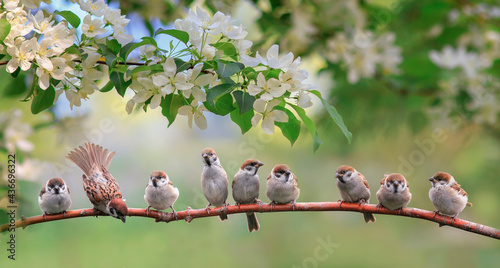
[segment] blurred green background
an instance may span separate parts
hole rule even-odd
[[[461,84],[450,94],[443,85],[462,75],[458,71],[438,68],[429,60],[428,51],[439,50],[448,43],[458,47],[460,37],[472,32],[498,31],[498,19],[464,14],[454,26],[449,23],[450,12],[477,6],[479,2],[459,1],[281,1],[244,2],[261,10],[260,17],[247,31],[259,32],[253,38],[256,45],[265,47],[267,42],[280,42],[280,48],[301,55],[318,89],[328,94],[354,136],[352,144],[347,143],[341,132],[316,104],[310,112],[318,126],[323,144],[316,153],[312,153],[312,139],[304,132],[293,148],[280,133],[267,137],[258,127],[242,136],[238,127],[225,117],[207,115],[208,130],[188,129],[185,117],[181,117],[168,129],[166,119],[157,111],[127,115],[124,108],[126,101],[111,93],[92,95],[82,106],[70,111],[63,97],[54,109],[35,116],[30,114],[29,103],[18,102],[26,94],[19,81],[2,72],[0,112],[8,112],[15,108],[22,111],[21,121],[36,127],[28,139],[35,147],[26,157],[44,162],[20,162],[17,170],[22,179],[18,181],[17,194],[21,206],[17,215],[32,216],[41,214],[37,204],[38,192],[45,181],[54,175],[63,177],[70,188],[73,201],[72,209],[89,208],[90,203],[82,190],[80,171],[63,157],[73,148],[91,140],[117,153],[109,169],[120,184],[128,207],[145,208],[144,191],[151,170],[164,170],[181,192],[175,207],[179,212],[187,207],[202,208],[207,204],[200,187],[200,175],[203,165],[200,156],[202,148],[209,146],[215,149],[231,179],[246,158],[257,158],[266,164],[259,172],[261,179],[261,198],[265,203],[265,180],[274,165],[286,162],[298,178],[301,190],[300,202],[333,201],[340,199],[333,175],[338,165],[349,164],[365,175],[371,185],[372,203],[376,203],[375,193],[384,174],[401,171],[409,182],[413,198],[409,206],[434,211],[428,196],[430,185],[428,178],[438,171],[450,172],[468,193],[474,207],[465,209],[458,217],[500,229],[499,201],[500,143],[496,111],[492,121],[478,120],[485,110],[470,108],[474,95]],[[130,217],[125,224],[109,217],[73,219],[40,224],[16,230],[16,261],[7,260],[7,233],[0,234],[0,267],[29,267],[34,266],[69,267],[207,266],[228,267],[495,267],[500,263],[500,243],[496,240],[418,219],[378,215],[376,223],[365,224],[361,214],[349,212],[258,213],[261,230],[248,234],[244,215],[230,215],[228,221],[222,223],[215,217],[186,222],[156,223],[150,219]],[[402,47],[401,74],[388,74],[379,66],[374,76],[351,83],[346,79],[347,65],[324,60],[321,52],[328,38],[364,20],[362,28],[379,33],[395,32],[395,44]],[[176,5],[161,1],[150,1],[150,5],[140,5],[140,1],[120,1],[124,12],[134,11],[138,18],[156,16],[165,24],[180,16],[180,6],[192,1],[180,1]],[[306,18],[305,14],[293,15],[297,9],[308,15],[317,32],[308,35],[309,41],[305,43],[295,40],[293,17]],[[492,66],[481,71],[494,81],[484,87],[498,100],[497,72],[499,62],[496,54],[491,56]],[[207,1],[206,6],[238,15],[237,4]],[[427,33],[436,25],[443,27],[437,38],[427,38]],[[391,14],[387,23],[374,23],[377,14]],[[6,152],[1,152],[2,178],[5,178]],[[3,209],[0,222],[7,221]],[[146,29],[154,24],[146,20]],[[481,53],[476,47],[468,46],[472,50]]]

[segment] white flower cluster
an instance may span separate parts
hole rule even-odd
[[[56,24],[52,15],[46,16],[41,8],[35,15],[22,4],[27,1],[11,0],[3,0],[1,5],[4,11],[0,14],[0,18],[4,18],[9,22],[11,29],[4,41],[5,47],[0,47],[2,53],[7,52],[11,57],[5,69],[12,74],[19,68],[24,72],[33,67],[37,77],[39,87],[45,91],[51,84],[51,79],[59,81],[55,86],[57,99],[64,91],[71,107],[80,105],[82,100],[97,89],[95,82],[104,76],[96,67],[97,60],[101,57],[91,45],[87,43],[80,44],[88,57],[83,61],[79,60],[79,55],[67,53],[66,49],[74,45],[77,38],[75,28],[70,29],[65,21]],[[102,0],[94,1],[90,0],[86,1],[80,0],[80,7],[89,13],[83,20],[82,31],[89,39],[108,32],[105,26],[112,26],[112,36],[122,45],[132,41],[132,36],[124,33],[124,28],[130,21],[122,16],[119,9],[111,10]],[[37,7],[35,1],[29,1],[29,8]],[[103,17],[102,19],[94,17]]]
[[[360,78],[373,78],[377,69],[377,65],[380,65],[384,74],[398,74],[400,71],[397,66],[402,62],[401,49],[394,45],[395,37],[394,33],[388,33],[375,37],[373,33],[369,31],[365,32],[357,30],[349,37],[342,31],[327,41],[328,51],[325,56],[331,61],[335,63],[342,62],[346,65],[347,71],[347,79],[349,83],[354,84],[358,82]]]
[[[9,112],[0,113],[0,130],[2,134],[0,136],[0,147],[8,150],[9,152],[14,153],[18,150],[22,152],[28,152],[32,151],[34,147],[32,143],[26,139],[33,133],[33,129],[28,123],[21,123],[22,111],[17,109]]]
[[[267,52],[266,57],[261,56],[257,51],[255,58],[249,55],[252,42],[244,39],[247,33],[242,26],[233,26],[231,16],[218,12],[212,16],[197,6],[196,11],[190,9],[188,16],[184,19],[175,20],[175,29],[188,32],[192,58],[190,62],[194,62],[195,66],[179,73],[174,60],[171,56],[163,60],[157,58],[147,63],[151,65],[160,62],[162,67],[162,72],[151,74],[147,71],[133,74],[131,88],[137,93],[127,104],[127,110],[129,114],[136,105],[143,106],[149,101],[150,108],[155,109],[160,105],[162,98],[177,91],[185,97],[187,104],[179,108],[179,114],[188,116],[188,122],[191,127],[193,119],[200,129],[206,129],[206,120],[202,113],[207,109],[200,103],[206,100],[206,90],[221,83],[213,69],[207,69],[202,72],[203,62],[210,61],[222,56],[217,48],[219,43],[226,42],[232,43],[238,52],[240,61],[246,66],[255,67],[258,74],[256,78],[241,78],[251,80],[246,89],[251,96],[258,98],[252,107],[257,112],[251,122],[255,126],[262,120],[262,129],[269,134],[274,133],[274,122],[288,122],[288,117],[285,112],[274,109],[287,96],[296,101],[298,106],[305,108],[312,106],[312,102],[308,90],[310,85],[303,83],[309,73],[299,68],[300,58],[295,59],[292,53],[279,57],[279,45],[273,45]],[[155,56],[155,48],[150,46],[141,47],[142,58],[150,58]],[[274,69],[280,70],[277,77],[266,79],[263,71]],[[187,100],[192,97],[192,102]]]
[[[189,69],[184,72],[177,72],[177,67],[175,61],[172,57],[169,57],[161,65],[164,71],[149,75],[149,71],[138,72],[132,76],[132,83],[130,87],[137,94],[127,103],[126,110],[130,115],[135,105],[142,106],[151,98],[149,105],[151,109],[157,108],[160,104],[163,97],[175,93],[177,89],[186,99],[193,97],[193,101],[179,108],[179,114],[188,116],[188,123],[191,128],[194,115],[196,125],[201,129],[206,129],[207,125],[206,120],[202,112],[207,110],[203,105],[197,103],[206,101],[206,93],[202,88],[212,84],[213,87],[216,83],[217,75],[211,72],[207,73],[201,73],[203,65],[199,64],[194,67]]]
[[[498,78],[488,74],[488,69],[492,66],[494,61],[500,58],[500,34],[495,31],[487,30],[482,32],[473,26],[470,31],[462,35],[458,40],[456,49],[449,45],[447,45],[440,51],[433,50],[429,52],[429,57],[432,62],[441,68],[452,71],[458,71],[458,75],[453,75],[448,79],[440,81],[440,86],[444,91],[444,98],[448,96],[450,100],[460,94],[460,90],[466,91],[471,98],[471,100],[466,108],[471,111],[475,111],[474,121],[478,123],[486,123],[492,125],[496,123],[500,109],[500,102],[497,96],[500,86],[500,82]]]

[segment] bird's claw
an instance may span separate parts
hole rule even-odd
[[[172,213],[175,219],[178,220],[178,218],[177,213],[173,207],[172,205],[171,208],[173,212]]]
[[[294,212],[296,208],[296,201],[294,201],[296,200],[292,201],[292,206]]]

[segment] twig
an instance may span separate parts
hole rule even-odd
[[[291,204],[281,205],[275,205],[273,209],[270,204],[252,204],[236,206],[227,206],[227,214],[235,214],[249,212],[258,212],[313,211],[343,211],[370,212],[376,214],[383,214],[416,218],[422,219],[438,223],[440,227],[446,225],[459,229],[494,238],[500,240],[500,230],[487,226],[457,218],[455,219],[429,211],[416,208],[405,208],[401,210],[391,211],[385,208],[371,204],[363,204],[340,202],[317,202],[313,203],[297,203],[294,210]],[[128,212],[128,216],[133,216],[154,218],[158,222],[168,222],[180,220],[184,220],[188,222],[196,218],[200,218],[217,216],[222,214],[223,207],[209,209],[208,214],[205,209],[189,209],[177,212],[177,218],[171,213],[152,210],[147,214],[145,209],[129,208]],[[17,220],[14,225],[5,224],[0,226],[0,232],[4,232],[11,228],[24,227],[34,224],[58,220],[82,217],[95,216],[106,216],[101,213],[94,214],[93,209],[79,209],[66,212],[65,214],[47,215],[46,221],[42,215],[25,218],[24,220]]]

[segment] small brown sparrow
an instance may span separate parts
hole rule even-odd
[[[56,177],[49,179],[46,183],[42,188],[39,194],[38,202],[41,209],[44,213],[44,219],[47,214],[55,214],[64,213],[68,210],[72,203],[70,196],[70,192],[63,179]]]
[[[177,214],[173,206],[179,196],[179,192],[178,188],[174,187],[171,181],[166,173],[162,171],[153,171],[150,176],[149,182],[147,186],[146,186],[144,198],[148,206],[146,210],[148,213],[151,207],[158,210],[164,210],[170,207],[172,210],[175,217],[177,217]]]
[[[300,195],[300,191],[299,187],[298,180],[295,175],[291,172],[289,167],[285,164],[275,165],[267,179],[266,188],[266,195],[271,201],[271,205],[273,208],[274,204],[283,204],[292,203],[293,207],[295,208],[296,201]]]
[[[337,180],[336,184],[340,192],[343,202],[356,203],[368,203],[371,195],[369,185],[365,177],[351,166],[343,165],[338,167],[335,174],[335,177]],[[375,216],[371,213],[363,213],[364,219],[366,223],[375,222],[376,220]]]
[[[228,195],[228,181],[227,174],[223,167],[221,166],[220,161],[215,152],[212,148],[205,148],[202,152],[202,158],[205,165],[202,172],[201,177],[201,183],[204,195],[209,202],[206,208],[208,213],[209,206],[214,205],[212,206],[218,207],[223,206],[227,207],[228,204],[226,202]],[[219,216],[222,221],[227,220],[228,218],[226,213]]]
[[[460,212],[464,209],[466,205],[473,206],[468,200],[468,195],[460,186],[455,180],[453,176],[447,173],[443,172],[438,172],[428,180],[431,181],[432,186],[429,192],[429,197],[433,204],[437,210],[436,213],[442,214],[456,218]]]
[[[409,189],[409,185],[403,175],[396,173],[392,173],[394,174],[385,175],[381,181],[381,185],[376,195],[380,205],[390,210],[395,210],[400,209],[408,205],[412,197]]]
[[[237,205],[244,204],[249,204],[258,202],[260,184],[259,177],[257,173],[260,167],[264,165],[263,163],[258,160],[254,159],[248,159],[241,165],[240,169],[234,177],[232,184],[232,190],[233,198],[236,202]],[[251,232],[259,230],[260,226],[256,216],[254,212],[249,212],[251,213],[246,213],[247,217],[248,230]]]
[[[68,154],[66,157],[78,166],[84,173],[82,177],[84,189],[90,201],[94,206],[94,210],[98,210],[113,217],[121,220],[125,223],[128,212],[128,208],[122,198],[122,193],[118,184],[108,170],[108,168],[115,152],[108,153],[108,150],[96,144],[86,143],[84,148],[81,146]]]

